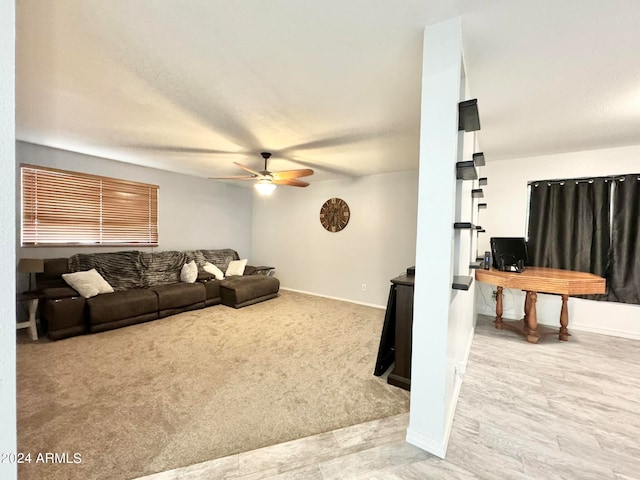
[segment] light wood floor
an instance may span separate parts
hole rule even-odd
[[[510,330],[495,331],[489,317],[480,316],[457,408],[446,459],[442,460],[404,442],[408,414],[404,414],[150,476],[144,480],[189,479],[302,479],[306,480],[349,479],[387,480],[402,479],[580,479],[640,480],[640,342],[574,331],[569,342],[559,342],[556,335],[543,337],[537,345],[528,344],[522,337]]]

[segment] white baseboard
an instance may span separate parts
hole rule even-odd
[[[640,325],[636,320],[640,313],[640,306],[631,304],[623,304],[615,302],[604,302],[575,298],[571,298],[570,308],[569,330],[580,331],[635,340],[640,340]],[[559,327],[559,320],[560,302],[559,297],[545,294],[540,294],[538,298],[538,324],[553,327]],[[505,300],[503,306],[503,318],[510,320],[521,320],[524,297],[524,292],[510,289],[505,289]],[[477,313],[495,318],[495,300],[491,298],[492,287],[485,284],[479,283],[480,287],[475,290],[480,292],[476,303]],[[541,314],[540,306],[546,314]]]
[[[376,308],[386,310],[386,305],[380,305],[363,302],[356,301],[354,300],[337,297],[306,291],[284,287],[281,286],[280,289],[283,290],[310,295],[326,298],[334,300],[342,301],[356,304]]]
[[[434,439],[409,427],[407,430],[406,441],[411,444],[442,459],[445,459],[446,449],[446,443],[440,440]]]
[[[579,331],[623,338],[634,340],[640,340],[640,332],[598,327],[588,325],[573,321],[569,323],[568,327],[570,332],[571,330]],[[538,325],[543,325],[547,327],[559,327],[559,322],[542,321],[538,321]],[[518,318],[512,318],[512,316],[507,316],[503,315],[503,320],[518,321],[522,320],[522,317]],[[495,317],[495,312],[491,312],[488,316]],[[486,315],[485,313],[477,312],[480,314]]]
[[[455,413],[462,384],[463,383],[464,373],[460,374],[454,373],[455,380],[453,398],[448,411],[445,426],[444,438],[445,454],[453,424]],[[475,332],[475,328],[472,328],[468,338],[464,358],[462,364],[466,370]]]
[[[411,444],[443,459],[445,458],[449,439],[453,424],[454,417],[463,380],[464,374],[460,375],[454,374],[455,382],[452,396],[452,400],[449,406],[445,423],[444,435],[442,440],[438,440],[428,436],[409,427],[407,430],[406,441]],[[475,328],[472,328],[468,337],[464,359],[461,363],[466,368],[472,345],[475,332]]]
[[[640,340],[640,333],[636,332],[613,329],[607,328],[595,327],[588,325],[582,325],[576,322],[577,323],[570,323],[568,327],[569,327],[569,331],[573,330],[605,335],[619,337],[634,340]],[[551,327],[558,327],[558,324],[544,323],[538,322],[540,324]]]

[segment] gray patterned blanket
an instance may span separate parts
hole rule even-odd
[[[95,268],[116,291],[137,288],[180,282],[180,271],[184,264],[194,259],[200,270],[207,261],[213,264],[225,272],[230,261],[239,259],[238,253],[232,249],[216,249],[210,250],[173,251],[154,252],[128,251],[105,253],[75,254],[69,258],[69,268],[70,272],[84,271]]]
[[[145,286],[140,251],[121,251],[123,252],[105,253],[75,254],[69,258],[69,268],[70,272],[84,271],[95,268],[115,290],[122,290],[136,288],[141,288]]]

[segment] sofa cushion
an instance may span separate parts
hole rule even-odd
[[[100,294],[111,293],[115,291],[108,282],[94,269],[86,271],[63,274],[62,277],[70,286],[84,297],[89,298]]]
[[[198,271],[197,281],[200,282],[207,282],[211,280],[215,280],[215,276],[212,274],[205,271]]]
[[[65,290],[71,290],[75,295],[56,298],[45,298],[40,307],[40,319],[45,328],[48,337],[53,340],[56,340],[82,334],[86,332],[85,318],[85,311],[86,299],[80,296],[70,287]],[[61,289],[48,289],[51,290],[63,290]]]
[[[280,284],[278,278],[262,275],[253,275],[249,276],[234,276],[220,281],[220,289],[222,304],[237,308],[259,302],[277,296]]]
[[[258,273],[258,269],[254,266],[252,266],[246,265],[244,269],[243,275],[252,275]]]
[[[150,289],[133,289],[131,290],[119,291],[101,295],[87,299],[87,303],[89,311],[89,321],[91,325],[106,323],[118,320],[145,315],[158,312],[158,297],[154,291]]]
[[[158,308],[160,311],[168,309],[178,308],[206,301],[206,291],[205,286],[201,283],[197,282],[192,284],[182,283],[172,284],[156,286],[151,288],[157,294],[158,302]]]
[[[69,267],[69,258],[53,258],[51,259],[44,259],[44,272],[38,273],[36,275],[36,281],[38,290],[44,290],[48,288],[55,288],[59,287],[64,288],[69,288],[60,275],[70,272]]]
[[[203,267],[203,270],[215,276],[216,279],[221,280],[224,278],[224,273],[216,266],[209,262],[206,262]]]
[[[196,261],[192,261],[185,263],[181,269],[180,278],[181,282],[188,283],[194,283],[198,276],[198,268],[195,262]]]
[[[246,265],[248,260],[246,258],[241,260],[235,260],[230,262],[226,271],[225,274],[226,277],[233,276],[242,276]]]
[[[211,280],[203,283],[205,287],[206,293],[206,299],[209,304],[211,300],[216,300],[219,304],[220,296],[220,281],[215,280]]]
[[[72,297],[80,297],[79,293],[71,287],[65,286],[67,287],[61,287],[47,288],[42,291],[42,295],[47,299],[54,299]]]

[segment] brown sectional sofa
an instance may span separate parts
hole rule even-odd
[[[239,308],[276,297],[279,290],[279,280],[274,277],[256,274],[255,268],[247,266],[243,275],[218,280],[212,275],[201,270],[205,262],[213,263],[224,272],[231,260],[239,260],[238,253],[231,249],[176,251],[152,253],[134,251],[75,255],[69,258],[44,259],[44,273],[37,274],[38,288],[42,295],[40,306],[40,316],[48,337],[55,340],[83,334],[100,332],[161,318],[187,311],[208,307],[222,303],[232,307]],[[88,270],[94,267],[116,291],[87,298],[82,297],[63,280],[62,273]],[[193,259],[199,267],[198,280],[194,283],[184,283],[180,281],[180,267]]]

